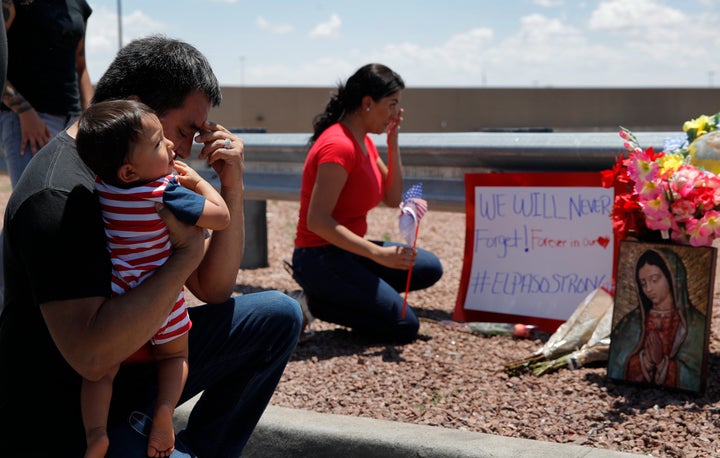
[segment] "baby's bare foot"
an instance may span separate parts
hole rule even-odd
[[[107,432],[105,428],[94,428],[86,432],[87,450],[86,448],[85,458],[104,458],[109,448],[109,437],[107,436]]]
[[[150,457],[168,457],[174,450],[174,442],[175,438],[172,418],[173,414],[173,409],[168,405],[159,405],[156,410],[152,425],[151,431],[148,440],[148,446],[147,455]]]

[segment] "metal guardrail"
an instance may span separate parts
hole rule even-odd
[[[469,173],[496,172],[542,172],[599,171],[612,167],[618,155],[624,151],[621,140],[617,133],[590,133],[586,132],[560,133],[471,132],[467,133],[401,133],[400,140],[406,188],[418,182],[423,182],[423,194],[431,208],[442,211],[465,212],[464,174]],[[238,133],[245,143],[245,176],[246,198],[253,200],[298,200],[302,169],[306,154],[309,134]],[[642,146],[661,150],[666,138],[682,136],[683,132],[649,132],[636,134]],[[211,168],[198,160],[190,161],[191,165],[215,186],[220,183]],[[386,156],[385,135],[377,135],[372,137],[382,156]],[[192,157],[197,157],[200,147],[196,146]]]

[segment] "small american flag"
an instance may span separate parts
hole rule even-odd
[[[399,229],[401,234],[407,243],[415,249],[416,246],[420,220],[427,211],[428,208],[427,203],[422,197],[422,183],[418,183],[408,189],[404,195],[403,201],[400,205]],[[403,304],[401,313],[401,317],[404,318],[406,313],[407,301],[413,265],[409,267]]]
[[[427,203],[422,197],[423,190],[422,187],[422,183],[417,183],[407,190],[404,196],[403,201],[400,207],[403,208],[410,204],[414,207],[418,221],[421,219],[426,212],[428,208]]]

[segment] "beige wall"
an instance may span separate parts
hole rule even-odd
[[[713,114],[720,111],[720,89],[567,89],[409,88],[402,93],[405,112],[404,132],[460,132],[499,128],[551,128],[557,131],[613,131],[620,125],[636,131],[650,130],[667,131],[681,130],[683,121],[701,114]],[[211,113],[211,118],[230,128],[263,128],[273,133],[311,132],[312,118],[323,110],[334,88],[240,87],[223,87],[223,104]]]

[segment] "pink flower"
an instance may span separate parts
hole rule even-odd
[[[671,212],[669,211],[667,202],[661,197],[644,202],[641,202],[643,211],[645,215],[646,224],[649,229],[656,230],[669,230],[675,225]]]
[[[716,237],[720,235],[720,212],[716,210],[710,210],[700,219],[698,233],[704,236],[712,237]]]
[[[704,235],[704,231],[702,230],[702,226],[699,220],[693,219],[686,223],[686,232],[689,237],[689,244],[693,246],[706,246],[711,245],[712,241],[709,234]]]
[[[670,230],[675,227],[674,222],[670,214],[666,212],[663,213],[659,212],[655,214],[646,214],[646,218],[645,221],[648,228],[652,230],[656,230],[665,231]]]
[[[696,207],[694,203],[690,201],[686,200],[680,200],[672,203],[671,206],[672,213],[677,222],[686,222],[694,218]]]
[[[671,188],[683,197],[687,196],[692,190],[701,177],[702,173],[697,168],[687,165],[683,165],[670,177],[669,181]]]
[[[689,197],[693,200],[697,208],[703,210],[708,209],[712,209],[715,205],[713,202],[714,191],[711,189],[702,187],[696,189]]]
[[[630,177],[637,185],[645,182],[654,180],[658,176],[659,165],[651,159],[649,155],[644,152],[640,154],[636,152],[631,154],[627,172]]]
[[[622,154],[612,169],[603,173],[603,187],[616,186],[616,196],[612,213],[614,234],[618,240],[632,234],[641,238],[649,230],[660,231],[664,238],[669,238],[675,243],[698,246],[711,245],[715,238],[720,237],[720,176],[690,164],[673,149],[674,157],[666,156],[665,152],[655,153],[652,148],[641,149],[634,134],[622,127],[619,134],[624,141],[623,146],[630,152],[625,160]]]
[[[647,181],[645,182],[636,183],[636,187],[635,191],[638,195],[641,200],[651,200],[663,197],[664,191],[664,187],[656,181]],[[720,198],[720,194],[718,197]]]
[[[716,189],[720,188],[720,177],[714,174],[710,173],[703,173],[701,179],[703,183],[703,187],[711,189]]]

